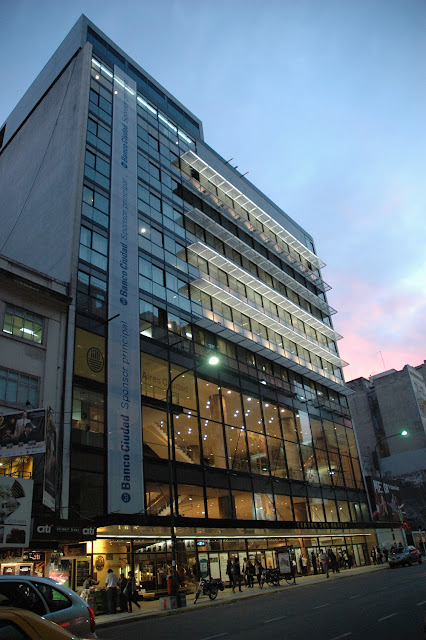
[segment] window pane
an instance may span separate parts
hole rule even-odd
[[[225,429],[227,444],[228,458],[229,468],[234,471],[249,471],[247,447],[245,436],[244,427],[238,428],[230,427],[226,426]]]

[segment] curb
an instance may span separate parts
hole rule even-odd
[[[198,601],[195,606],[192,600],[187,607],[165,611],[155,610],[148,611],[143,613],[137,612],[133,615],[124,613],[116,614],[105,620],[96,619],[96,631],[103,629],[119,626],[129,623],[137,622],[141,620],[166,616],[177,615],[190,612],[195,609],[218,606],[224,606],[239,600],[257,598],[265,596],[271,593],[280,593],[295,588],[300,588],[307,585],[318,584],[332,580],[344,579],[348,577],[360,575],[371,572],[378,571],[388,568],[388,564],[383,564],[346,570],[337,574],[330,574],[330,580],[321,574],[317,576],[298,577],[296,584],[287,584],[276,587],[268,587],[265,589],[260,589],[254,593],[244,591],[242,595],[236,594],[231,594],[235,597],[212,601],[208,600],[203,602]]]

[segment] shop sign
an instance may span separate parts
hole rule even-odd
[[[40,551],[27,551],[23,553],[22,559],[25,561],[32,561],[37,562],[44,561],[45,559],[45,553]]]
[[[83,527],[79,525],[68,524],[64,522],[60,523],[55,523],[35,520],[34,524],[32,538],[34,540],[45,540],[60,541],[70,540],[79,541],[95,539],[96,537],[96,527],[88,526]]]
[[[4,476],[0,478],[0,548],[7,548],[28,547],[30,530],[33,488],[34,480],[18,479],[8,476]]]
[[[40,453],[44,453],[46,449],[45,439],[46,417],[46,409],[37,409],[3,415],[0,416],[0,458],[30,455]]]

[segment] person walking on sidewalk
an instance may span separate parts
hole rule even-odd
[[[138,596],[137,592],[136,581],[133,571],[129,571],[128,576],[128,580],[126,589],[127,593],[128,603],[128,611],[132,614],[132,602],[140,609],[141,608],[137,600]]]
[[[235,557],[233,563],[231,567],[232,583],[232,590],[234,594],[235,592],[235,588],[238,582],[239,589],[240,593],[242,591],[241,586],[241,571],[239,562],[237,557]]]
[[[317,563],[317,559],[315,551],[312,551],[311,554],[311,562],[313,569],[314,575],[317,575],[318,571]]]
[[[329,559],[327,553],[325,553],[323,549],[320,549],[320,553],[319,558],[322,569],[322,572],[326,574],[327,578],[329,578]]]
[[[262,574],[263,568],[260,561],[256,558],[254,567],[255,573],[259,587],[261,587]]]

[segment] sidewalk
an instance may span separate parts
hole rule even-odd
[[[197,608],[202,608],[210,606],[219,606],[237,600],[249,598],[266,596],[270,593],[284,591],[327,581],[325,574],[301,576],[296,577],[296,585],[292,584],[288,585],[284,580],[279,587],[271,587],[266,584],[262,590],[256,585],[251,589],[244,587],[242,592],[232,593],[231,589],[226,587],[223,592],[219,591],[217,599],[212,601],[206,596],[201,596],[196,604],[194,604],[194,593],[187,595],[187,607],[166,611],[160,611],[159,600],[140,602],[140,610],[133,604],[133,613],[104,614],[96,617],[96,631],[106,628],[121,625],[127,622],[133,622],[147,618],[154,618],[166,615],[173,615],[187,612]],[[342,570],[336,574],[330,573],[329,581],[349,578],[353,576],[388,568],[388,563],[380,565],[375,565]]]

